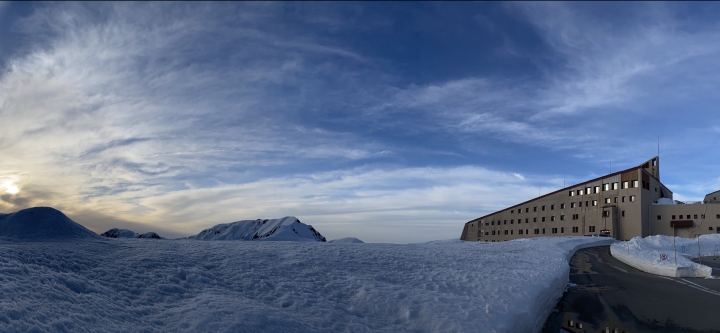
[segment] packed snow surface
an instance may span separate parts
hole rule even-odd
[[[331,243],[364,243],[363,241],[357,238],[351,237],[346,237],[348,238],[344,238],[332,240],[328,241]]]
[[[207,240],[245,240],[249,241],[260,240],[283,241],[315,241],[326,242],[325,238],[311,226],[301,222],[295,217],[289,216],[278,219],[268,219],[246,220],[223,224],[219,224],[211,228],[203,230],[197,235],[188,237],[188,239]]]
[[[47,207],[35,207],[22,210],[9,214],[0,214],[0,238],[20,240],[33,240],[38,241],[49,240],[78,239],[89,238],[87,239],[99,238],[96,234],[70,219],[61,212],[53,208]]]
[[[626,242],[619,242],[611,246],[611,252],[614,257],[636,268],[649,273],[665,276],[676,277],[710,277],[713,270],[707,266],[695,263],[690,259],[702,256],[720,256],[720,234],[712,234],[710,235],[703,235],[699,238],[691,238],[675,237],[675,245],[671,236],[657,235],[644,238],[636,237]]]
[[[609,243],[607,239],[594,237],[550,237],[494,243],[443,241],[419,244],[365,244],[357,246],[319,242],[200,242],[192,240],[170,240],[162,242],[149,242],[136,239],[109,239],[98,237],[85,240],[36,242],[0,241],[0,332],[377,332],[538,332],[568,283],[568,261],[576,249]]]

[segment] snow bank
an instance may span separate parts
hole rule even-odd
[[[330,243],[364,243],[363,241],[357,238],[351,237],[346,237],[348,238],[344,238],[327,241]]]
[[[0,242],[0,332],[289,332],[538,332],[561,296],[568,281],[569,259],[578,248],[607,244],[611,240],[595,237],[549,237],[496,243],[485,243],[454,241],[417,244],[365,244],[361,246],[334,246],[319,242],[201,242],[190,240],[170,240],[162,242],[140,242],[130,239],[69,242]]]
[[[717,256],[720,252],[720,234],[701,236],[698,250],[698,238],[691,239],[679,237],[675,238],[675,247],[677,251],[677,258],[674,250],[673,237],[661,235],[651,236],[644,238],[636,237],[627,242],[619,242],[611,246],[611,254],[619,260],[642,271],[658,275],[672,277],[710,277],[713,270],[707,266],[695,263],[690,259],[702,256]]]
[[[224,224],[219,224],[211,228],[203,230],[197,235],[188,237],[188,239],[207,240],[243,240],[252,241],[257,240],[280,241],[315,241],[326,242],[325,238],[311,226],[301,222],[295,217],[290,216],[278,219],[269,219],[245,220]]]
[[[41,241],[46,240],[58,240],[67,239],[98,238],[96,234],[70,219],[61,212],[53,208],[47,207],[35,207],[26,209],[10,214],[0,214],[0,236],[8,239]]]

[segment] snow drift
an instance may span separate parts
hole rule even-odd
[[[0,214],[0,237],[21,240],[56,240],[69,239],[98,238],[96,234],[70,219],[60,211],[50,207],[35,207],[21,210],[17,212],[9,214]]]
[[[313,241],[326,242],[325,238],[311,226],[301,222],[295,217],[289,216],[278,219],[269,219],[245,220],[223,224],[219,224],[211,228],[203,230],[197,235],[188,237],[188,239],[205,240],[239,240],[254,241],[258,240],[275,241]]]
[[[673,245],[673,237],[661,235],[650,236],[645,238],[636,237],[626,242],[619,242],[611,246],[611,254],[619,260],[642,271],[653,274],[671,277],[710,277],[713,271],[710,267],[693,262],[691,259],[703,256],[717,256],[720,251],[720,234],[702,235],[699,240],[679,237],[675,237],[675,245]],[[677,258],[674,252],[677,248]]]
[[[113,228],[101,234],[101,236],[111,238],[138,238],[159,239],[163,239],[158,234],[154,232],[150,232],[143,234],[139,234],[133,231],[127,229],[123,229]]]
[[[569,277],[569,259],[578,248],[608,244],[609,239],[595,237],[543,237],[495,243],[451,241],[416,244],[364,244],[360,246],[332,246],[317,242],[201,242],[192,240],[142,241],[133,240],[61,242],[0,242],[0,332],[282,332],[286,333],[343,332],[509,332],[539,332],[566,287]]]
[[[344,238],[327,241],[330,243],[364,243],[363,241],[357,238],[351,237],[348,237]]]

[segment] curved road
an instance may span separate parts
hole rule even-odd
[[[609,246],[581,249],[572,258],[570,264],[570,285],[558,304],[556,310],[546,322],[543,332],[625,332],[629,333],[646,332],[720,332],[720,279],[666,278],[642,272],[621,262],[610,255]],[[712,266],[719,267],[713,261]]]

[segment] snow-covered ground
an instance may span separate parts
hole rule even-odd
[[[351,237],[345,237],[347,238],[336,239],[334,240],[330,240],[329,243],[364,243],[363,241],[357,238]]]
[[[282,241],[270,242],[173,240],[150,241],[132,238],[104,238],[93,234],[55,210],[43,208],[0,217],[0,332],[535,332],[539,331],[567,285],[570,257],[579,248],[612,243],[610,239],[583,237],[548,237],[496,243],[482,243],[454,240],[402,245]],[[35,223],[32,217],[39,212],[42,220]]]
[[[134,238],[157,239],[161,239],[164,237],[159,236],[156,232],[149,232],[142,234],[137,233],[131,230],[123,229],[113,228],[99,235],[101,236],[111,238]]]
[[[660,235],[645,237],[647,238],[636,237],[626,242],[619,242],[611,246],[611,252],[614,257],[632,266],[649,273],[665,276],[676,277],[711,277],[712,269],[707,266],[698,264],[689,259],[704,256],[720,256],[720,234],[712,234],[690,239],[679,237],[675,237],[675,244],[673,244],[673,237]]]

